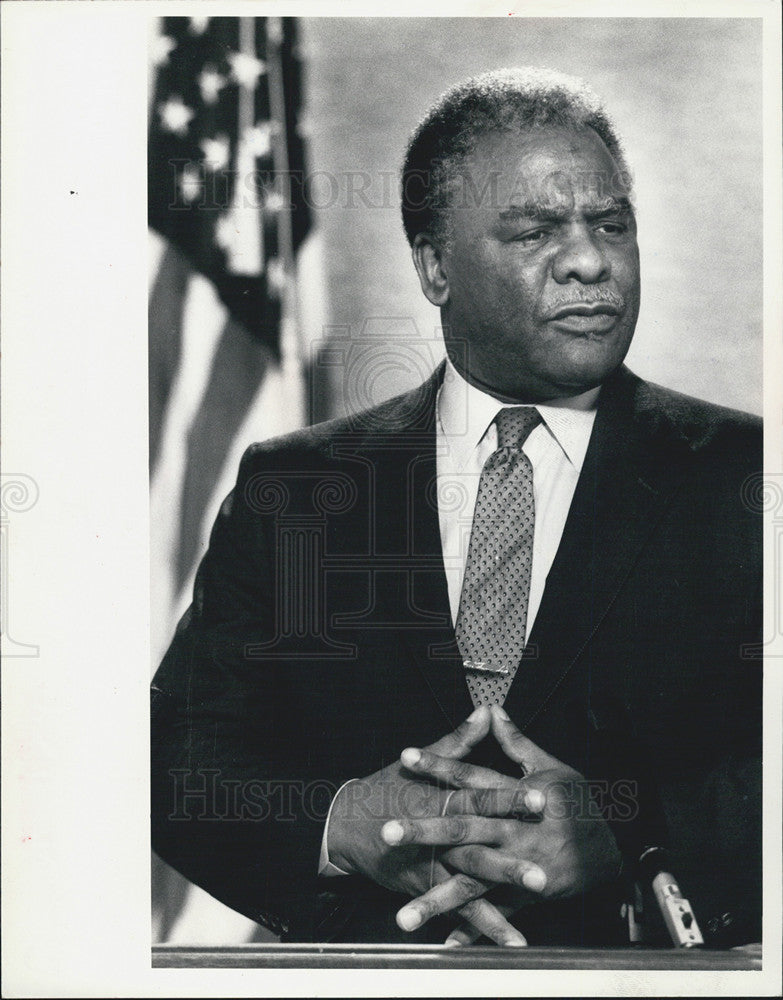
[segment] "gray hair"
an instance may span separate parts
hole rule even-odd
[[[459,167],[474,149],[479,138],[491,131],[525,131],[543,127],[590,128],[601,138],[614,159],[630,192],[631,179],[623,148],[613,123],[596,94],[581,80],[549,69],[533,67],[521,67],[491,71],[466,80],[449,89],[429,110],[414,132],[408,144],[402,172],[402,220],[410,245],[418,233],[425,232],[442,244],[448,240],[448,210]]]

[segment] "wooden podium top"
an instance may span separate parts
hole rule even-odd
[[[620,949],[586,949],[551,947],[508,949],[493,947],[446,948],[442,946],[370,945],[275,945],[203,947],[157,945],[152,948],[152,968],[263,968],[478,969],[585,970],[761,971],[761,946],[729,951],[714,951],[695,949],[654,949],[631,947]]]

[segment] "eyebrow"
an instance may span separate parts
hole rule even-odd
[[[548,221],[561,221],[569,216],[570,209],[552,204],[545,204],[533,202],[525,202],[520,204],[513,204],[499,213],[499,218],[503,221],[515,221],[521,219],[532,219]],[[608,196],[588,203],[582,210],[584,215],[589,219],[594,219],[613,214],[632,211],[631,199],[624,197]]]

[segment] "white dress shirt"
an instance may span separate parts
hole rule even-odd
[[[456,622],[480,475],[487,458],[497,449],[496,414],[508,405],[468,383],[447,359],[443,382],[437,396],[436,463],[439,524],[452,622]],[[559,545],[594,423],[599,387],[577,396],[554,400],[536,406],[542,418],[526,439],[522,449],[532,464],[535,513],[533,551],[526,631],[527,639],[539,608],[547,577]],[[329,820],[327,815],[320,856],[319,875],[347,874],[329,862],[326,846]]]
[[[440,531],[452,619],[456,622],[480,475],[486,460],[497,448],[497,430],[494,421],[498,412],[509,405],[469,384],[448,360],[437,402],[437,470]],[[599,387],[580,395],[536,405],[543,421],[531,431],[522,448],[532,465],[535,512],[533,551],[526,631],[529,635],[541,601],[546,580],[557,550],[584,459],[595,418]]]

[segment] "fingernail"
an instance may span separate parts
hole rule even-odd
[[[421,925],[422,921],[421,913],[414,909],[403,909],[398,912],[396,919],[398,924],[403,930],[408,931],[414,930]]]
[[[546,800],[542,792],[536,789],[532,789],[527,791],[524,797],[524,803],[528,810],[532,812],[542,812],[544,808]]]
[[[471,723],[477,722],[485,716],[486,712],[486,706],[481,706],[474,710],[468,718],[467,721]]]
[[[524,886],[529,890],[535,892],[541,892],[544,888],[546,884],[546,875],[541,869],[529,869],[523,876],[522,881]]]
[[[393,846],[399,844],[402,840],[404,836],[404,829],[400,823],[396,821],[390,821],[385,823],[381,831],[381,836],[386,843]]]
[[[523,938],[519,939],[515,938],[510,938],[512,939],[508,939],[503,943],[507,947],[527,947],[527,941]]]
[[[510,717],[508,715],[502,707],[498,705],[493,705],[492,710],[497,717],[504,721],[510,721]]]
[[[444,943],[444,947],[451,948],[458,947],[462,947],[462,941],[456,937],[449,936]]]
[[[422,755],[420,750],[416,748],[406,748],[401,755],[401,762],[407,767],[413,767],[419,763]]]

